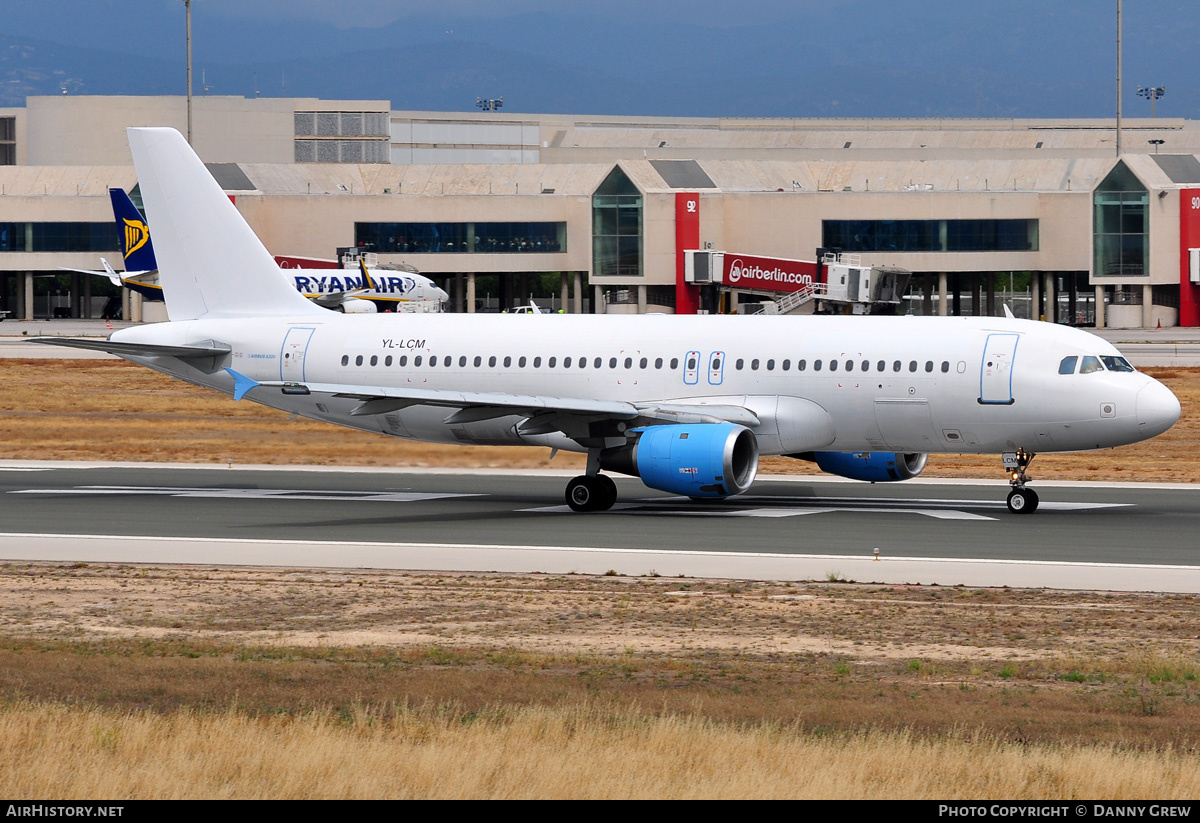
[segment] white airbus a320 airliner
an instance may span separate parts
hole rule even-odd
[[[1031,513],[1038,505],[1025,470],[1034,453],[1109,448],[1150,438],[1168,430],[1181,414],[1178,400],[1164,385],[1132,368],[1110,343],[1078,329],[1008,318],[620,316],[551,316],[534,323],[503,315],[390,315],[350,317],[318,307],[297,292],[178,132],[168,128],[129,129],[130,145],[157,248],[160,278],[171,322],[117,330],[107,341],[53,338],[41,342],[100,349],[179,378],[302,416],[397,437],[462,444],[536,445],[588,454],[587,472],[567,484],[566,501],[577,512],[611,508],[617,488],[602,470],[638,476],[649,487],[694,498],[723,498],[747,491],[755,478],[760,454],[781,454],[814,461],[824,471],[866,481],[904,480],[920,474],[930,452],[1000,453],[1011,483],[1008,506],[1012,512]]]

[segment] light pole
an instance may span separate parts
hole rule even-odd
[[[192,92],[192,55],[191,32],[191,0],[184,0],[186,21],[186,53],[187,109],[187,144],[192,145],[193,131]]]
[[[1139,86],[1137,90],[1137,95],[1150,100],[1152,111],[1152,120],[1155,116],[1155,103],[1157,99],[1161,99],[1165,94],[1165,86],[1151,87],[1146,88]]]
[[[1119,159],[1121,154],[1122,144],[1121,130],[1122,122],[1122,61],[1121,32],[1122,0],[1117,0],[1116,60],[1116,154]]]

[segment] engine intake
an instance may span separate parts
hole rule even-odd
[[[659,425],[635,430],[640,436],[632,445],[601,451],[600,468],[638,477],[651,488],[697,498],[722,498],[742,493],[750,487],[757,474],[759,452],[757,440],[752,431],[744,426],[730,423],[703,423],[687,425]]]

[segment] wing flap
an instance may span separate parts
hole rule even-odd
[[[424,405],[460,409],[489,409],[484,418],[512,414],[552,411],[603,416],[631,420],[640,416],[637,407],[627,402],[580,398],[568,398],[537,395],[518,395],[494,392],[472,392],[316,383],[298,383],[282,381],[261,381],[260,386],[294,390],[303,388],[314,394],[323,394],[335,397],[359,399],[364,402],[351,413],[358,415],[380,414],[414,405]]]

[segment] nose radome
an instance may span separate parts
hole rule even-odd
[[[1152,437],[1168,430],[1180,418],[1181,408],[1178,399],[1167,387],[1157,381],[1151,381],[1139,391],[1136,398],[1136,415],[1140,431],[1144,437]]]

